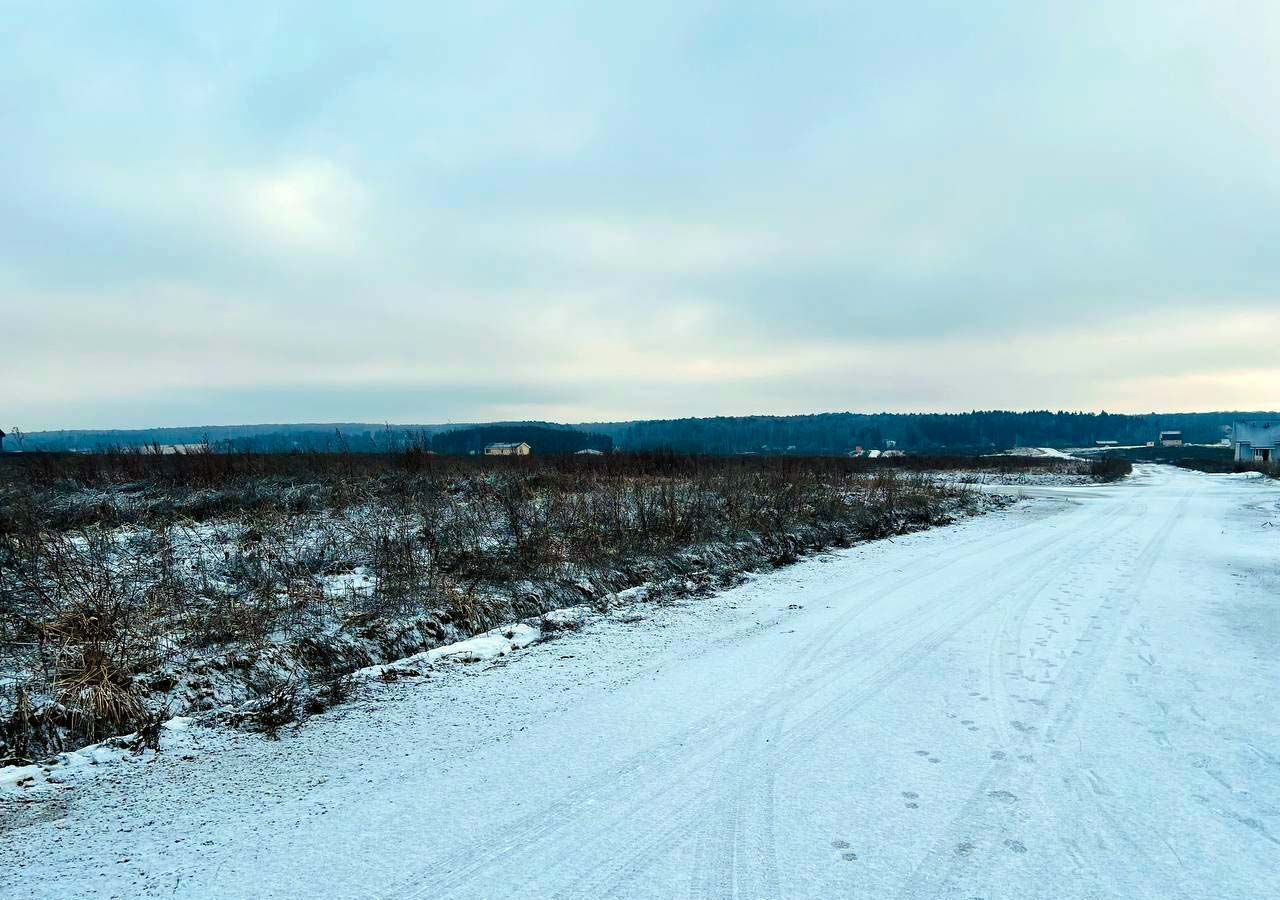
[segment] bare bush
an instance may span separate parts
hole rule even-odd
[[[74,532],[34,531],[8,534],[3,537],[0,618],[6,638],[29,649],[33,678],[69,716],[71,729],[91,739],[127,728],[140,718],[142,709],[134,676],[157,665],[168,650],[163,624],[169,610],[156,603],[177,596],[169,558],[137,536],[87,529]]]
[[[149,728],[157,709],[200,710],[240,702],[239,723],[271,733],[346,696],[348,672],[563,606],[606,606],[613,593],[642,583],[714,586],[720,576],[765,564],[782,565],[815,548],[892,535],[945,521],[966,493],[916,473],[860,460],[776,458],[721,459],[659,454],[582,458],[442,459],[414,451],[394,456],[123,453],[32,458],[0,464],[0,664],[16,675],[7,697],[0,691],[0,757],[30,756],[111,734]]]

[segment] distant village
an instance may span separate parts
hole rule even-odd
[[[142,443],[100,441],[96,446],[50,446],[47,435],[75,432],[24,434],[14,426],[8,434],[0,428],[0,453],[55,451],[88,452],[99,449],[125,449],[133,452],[167,454],[205,451],[310,452],[378,452],[415,447],[430,455],[463,455],[491,457],[528,457],[538,451],[545,456],[567,455],[598,457],[623,449],[644,451],[657,450],[718,455],[845,455],[852,458],[881,459],[922,454],[1013,452],[1019,449],[1064,451],[1087,456],[1117,452],[1141,459],[1143,450],[1160,451],[1183,448],[1207,455],[1236,462],[1270,464],[1279,460],[1280,418],[1238,420],[1218,428],[1221,438],[1208,441],[1203,427],[1197,433],[1198,440],[1188,440],[1181,429],[1163,429],[1143,443],[1098,438],[1089,446],[1074,446],[1044,439],[1027,444],[1017,439],[1007,448],[937,441],[903,448],[897,439],[879,439],[869,444],[822,449],[790,443],[779,445],[767,443],[729,450],[713,443],[686,441],[670,445],[632,446],[630,441],[617,446],[609,434],[591,432],[568,426],[549,426],[544,423],[521,425],[488,425],[439,430],[434,436],[424,437],[405,431],[405,444],[380,444],[368,430],[362,434],[369,446],[360,445],[360,438],[335,427],[323,445],[295,440],[268,444],[231,440],[173,443],[158,440]],[[484,441],[485,436],[496,432],[527,439]],[[1152,458],[1169,458],[1157,451]],[[705,420],[718,423],[731,420]]]
[[[532,446],[525,442],[500,442],[490,444],[485,447],[483,452],[485,456],[527,456],[532,454]],[[583,456],[603,456],[604,452],[600,450],[591,448],[574,451],[572,455]]]

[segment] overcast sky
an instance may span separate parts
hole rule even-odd
[[[700,3],[160,3],[17,3],[0,33],[0,424],[28,429],[305,421],[587,420],[721,414],[1042,407],[1120,411],[1278,408],[1280,388],[1280,2],[1224,0]]]

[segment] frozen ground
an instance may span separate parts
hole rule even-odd
[[[1030,457],[1062,459],[1074,459],[1078,458],[1067,452],[1053,448],[1043,447],[1020,447],[1006,451],[1002,454],[996,454],[998,455],[1023,456]]]
[[[363,698],[271,743],[247,734],[191,729],[183,745],[37,802],[0,806],[0,897],[672,898],[1255,898],[1280,896],[1280,490],[1273,482],[1143,466],[1116,485],[1027,489],[1034,501],[953,526],[815,558],[751,581],[712,600],[628,609],[554,641],[477,663],[439,666],[427,677],[371,684]]]
[[[939,483],[972,487],[1025,486],[1081,486],[1095,484],[1099,481],[1088,474],[1075,474],[1064,472],[1011,471],[1003,472],[992,470],[954,470],[929,474],[930,478]]]

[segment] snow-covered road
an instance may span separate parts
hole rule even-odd
[[[714,598],[618,614],[501,662],[389,685],[273,744],[250,735],[208,732],[195,760],[164,753],[143,772],[124,766],[49,802],[0,813],[3,897],[162,896],[166,897],[521,898],[1252,898],[1280,896],[1280,487],[1273,483],[1145,466],[1120,485],[1037,490],[1037,500],[954,526],[806,560]]]

